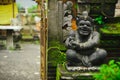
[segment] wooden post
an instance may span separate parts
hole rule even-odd
[[[40,73],[41,80],[47,80],[47,58],[46,55],[47,57],[46,53],[46,49],[47,45],[46,47],[47,43],[47,23],[46,25],[47,22],[45,18],[45,12],[44,1],[46,0],[42,0],[41,3],[41,28],[40,32],[41,36],[40,40],[41,42],[40,41],[41,45],[41,67],[40,65],[41,75]]]
[[[12,0],[12,7],[13,15],[13,19],[15,16],[15,12],[14,14],[15,9],[14,8],[14,4],[15,0]]]
[[[41,25],[40,30],[40,51],[41,49],[40,54],[41,58],[40,59],[40,64],[41,62],[40,67],[40,77],[41,79],[39,80],[47,80],[47,54],[46,56],[47,50],[46,52],[47,44],[47,21],[45,12],[46,10],[45,11],[45,7],[44,3],[48,1],[46,0],[33,0],[36,1],[38,4],[38,10],[40,10],[41,16],[41,22],[39,23],[41,23],[40,27]]]

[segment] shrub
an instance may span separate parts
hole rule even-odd
[[[66,60],[66,56],[64,51],[67,49],[65,48],[64,44],[61,44],[61,43],[57,41],[53,41],[49,43],[48,54],[48,63],[50,63],[55,66],[57,66],[57,64],[60,64],[65,62]]]
[[[116,62],[113,60],[112,60],[107,64],[103,64],[100,68],[100,72],[95,74],[93,77],[96,79],[94,80],[120,80],[120,62]]]

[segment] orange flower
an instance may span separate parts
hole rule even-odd
[[[73,30],[77,30],[76,20],[72,20],[72,28]]]

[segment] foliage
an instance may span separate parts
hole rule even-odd
[[[9,50],[14,51],[16,49],[13,47],[9,47]]]
[[[100,40],[100,44],[102,44],[102,46],[106,46],[115,47],[120,46],[119,43],[120,42],[117,38],[117,41],[116,39],[114,40]]]
[[[56,66],[58,63],[60,64],[66,61],[66,56],[64,52],[66,49],[63,43],[62,45],[60,42],[56,41],[51,41],[50,43],[49,41],[48,55],[48,63],[51,63]]]
[[[76,4],[74,5],[75,9],[78,9],[80,7],[78,6],[80,5]]]
[[[30,13],[34,11],[35,10],[37,10],[37,5],[33,5],[32,7],[28,8],[28,12]]]
[[[95,22],[96,22],[101,25],[102,24],[104,24],[103,17],[104,16],[97,16],[99,17],[95,18]]]
[[[20,3],[17,3],[18,12],[19,11],[23,11],[24,13],[25,9]]]
[[[102,25],[102,28],[101,26],[100,30],[102,33],[111,34],[120,34],[120,23],[109,23],[109,24],[104,22],[103,19],[104,21],[104,17],[100,15],[101,16],[96,17],[94,20],[98,25]]]
[[[108,64],[107,66],[107,64],[103,64],[100,68],[100,72],[96,74],[93,76],[95,79],[96,80],[120,80],[120,62],[116,62],[113,60],[111,60]]]
[[[34,11],[37,10],[38,7],[36,6],[38,5],[32,5],[32,7],[28,7],[28,13],[36,12]],[[25,11],[25,7],[24,7],[19,3],[17,3],[18,12],[19,11]]]
[[[60,80],[61,74],[60,73],[60,69],[57,65],[56,72],[56,80]]]
[[[102,29],[101,27],[101,31],[104,33],[111,34],[120,34],[120,23],[114,23],[116,24],[110,23],[112,24],[104,24]]]

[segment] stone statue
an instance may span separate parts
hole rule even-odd
[[[65,29],[68,27],[71,27],[72,23],[71,24],[73,16],[72,13],[72,8],[73,4],[72,1],[68,1],[62,6],[64,6],[63,10],[64,9],[63,21],[63,25],[62,28]]]
[[[97,46],[99,43],[100,38],[99,40],[100,34],[98,32],[93,30],[93,20],[92,18],[88,16],[87,12],[83,12],[83,16],[79,17],[77,17],[77,30],[75,31],[71,31],[68,38],[66,39],[65,44],[68,49],[66,52],[67,61],[67,65],[70,66],[84,66],[88,67],[100,65],[103,61],[105,58],[107,54],[107,52],[103,49],[98,48]]]

